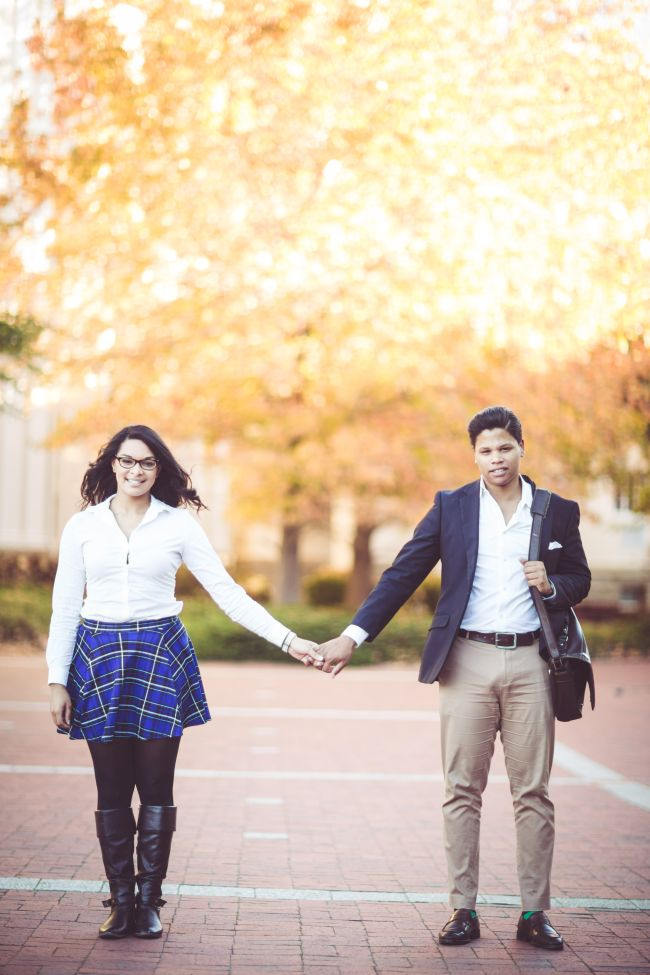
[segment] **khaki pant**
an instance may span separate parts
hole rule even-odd
[[[445,779],[445,799],[443,805],[444,835],[449,877],[450,903],[452,908],[475,908],[478,886],[480,813],[497,731],[500,732],[513,802],[517,845],[517,867],[523,911],[550,908],[550,877],[554,840],[554,807],[547,793],[554,745],[554,719],[547,666],[538,653],[539,645],[506,649],[457,637],[439,678],[442,756]]]

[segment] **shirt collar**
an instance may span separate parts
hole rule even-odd
[[[519,477],[522,490],[522,495],[520,501],[520,506],[531,508],[532,504],[532,489],[531,484],[520,475]],[[482,476],[480,478],[480,495],[482,499],[489,492]]]
[[[151,521],[163,511],[172,510],[169,506],[151,494],[149,506],[140,524],[142,525]],[[107,515],[113,517],[109,507],[112,499],[117,495],[113,494],[94,507],[104,517]]]

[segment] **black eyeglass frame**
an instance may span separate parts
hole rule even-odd
[[[157,459],[153,457],[145,458],[141,460],[137,460],[127,455],[116,455],[115,459],[116,459],[122,469],[128,470],[131,469],[137,465],[139,465],[142,471],[150,472],[156,469],[159,465]]]

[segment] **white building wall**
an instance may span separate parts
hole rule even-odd
[[[614,504],[613,493],[608,484],[600,483],[594,489],[584,506],[581,524],[581,534],[591,567],[597,570],[628,572],[647,572],[650,576],[650,517],[627,509],[617,509]]]

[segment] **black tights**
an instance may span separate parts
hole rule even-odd
[[[138,790],[140,802],[147,805],[173,805],[173,786],[175,765],[181,736],[171,738],[143,740],[125,738],[106,742],[88,741],[94,769],[98,793],[98,809],[128,808],[131,804],[134,788]]]

